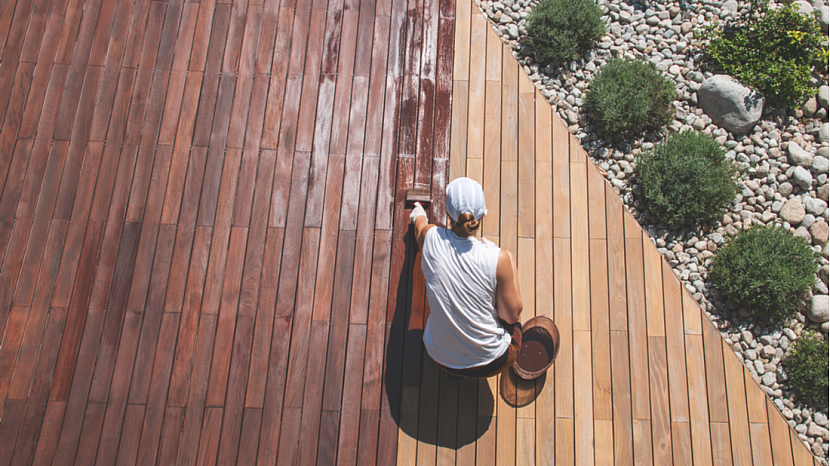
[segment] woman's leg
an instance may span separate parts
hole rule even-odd
[[[511,342],[508,348],[502,355],[486,365],[464,369],[453,369],[444,367],[439,365],[442,369],[451,374],[464,377],[485,378],[491,377],[500,374],[509,368],[517,358],[522,344],[522,327],[520,322],[513,324],[505,324],[504,327],[511,335]]]

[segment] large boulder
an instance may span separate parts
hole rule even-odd
[[[764,98],[759,92],[755,91],[728,75],[716,75],[705,80],[698,91],[698,100],[701,107],[716,125],[720,126],[735,134],[747,133],[761,118],[764,105]]]

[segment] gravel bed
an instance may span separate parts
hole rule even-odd
[[[712,76],[703,62],[703,53],[694,37],[694,29],[747,13],[749,2],[701,0],[695,2],[630,0],[623,2],[600,0],[609,31],[596,48],[578,60],[565,64],[545,63],[535,57],[531,48],[518,42],[524,33],[527,18],[537,0],[475,0],[526,72],[599,167],[699,304],[703,307],[733,350],[823,465],[828,466],[828,406],[818,408],[802,403],[788,387],[786,373],[779,362],[803,331],[813,329],[828,338],[828,227],[830,220],[828,205],[828,169],[830,156],[827,76],[813,77],[819,93],[794,111],[766,111],[759,122],[746,134],[734,134],[715,124],[698,105],[698,91],[705,79]],[[755,322],[746,310],[719,296],[707,276],[714,252],[731,237],[755,224],[781,224],[809,242],[816,251],[822,252],[821,266],[812,291],[801,304],[802,311],[778,325],[768,326]],[[635,155],[664,139],[667,134],[691,129],[711,135],[727,150],[727,157],[735,161],[741,172],[739,192],[724,217],[690,228],[672,229],[653,220],[634,177]],[[677,88],[676,117],[667,127],[634,140],[604,135],[583,111],[583,94],[598,69],[614,56],[651,61],[674,81]],[[827,32],[827,6],[820,0],[796,2],[803,11],[818,10]]]

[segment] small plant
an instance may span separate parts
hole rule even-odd
[[[783,360],[783,364],[787,374],[791,387],[795,389],[804,400],[819,406],[827,406],[828,400],[828,354],[829,348],[828,341],[822,339],[814,333],[806,333],[794,342],[794,346]]]
[[[828,59],[828,49],[822,45],[823,35],[815,15],[800,14],[792,5],[783,4],[779,9],[768,9],[758,5],[756,13],[736,24],[719,28],[710,27],[699,36],[709,40],[708,56],[716,66],[748,86],[758,89],[766,98],[767,103],[775,107],[795,106],[816,91],[810,87],[811,71],[825,72]]]
[[[650,211],[661,221],[670,225],[678,225],[687,222],[695,222],[715,217],[723,207],[733,200],[736,192],[735,178],[737,171],[729,160],[725,158],[725,152],[715,140],[709,136],[691,130],[672,136],[662,143],[655,146],[653,150],[638,154],[636,171],[644,196],[650,203]]]
[[[527,36],[524,42],[531,45],[535,54],[546,61],[563,62],[579,58],[580,54],[592,48],[595,44],[606,32],[606,25],[602,18],[603,13],[594,0],[542,0],[532,11],[528,18],[527,27]]]
[[[791,313],[798,306],[800,299],[813,285],[820,255],[811,249],[805,240],[794,236],[782,228],[754,226],[750,229],[743,231],[715,254],[710,275],[716,288],[724,295],[746,308],[751,314],[763,320],[779,319]]]
[[[648,128],[657,128],[670,122],[675,113],[673,103],[676,96],[676,90],[672,81],[658,70],[654,64],[639,60],[629,60],[613,59],[600,69],[586,93],[585,104],[587,109],[605,132],[613,134],[640,132]]]

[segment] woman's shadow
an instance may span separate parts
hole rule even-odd
[[[384,381],[391,414],[399,428],[412,438],[425,443],[453,449],[457,449],[474,442],[488,430],[493,420],[495,399],[487,380],[451,377],[442,371],[423,349],[422,338],[427,311],[423,280],[419,265],[421,258],[410,227],[403,239],[405,250],[405,259],[398,283],[395,308],[386,350],[386,369]]]

